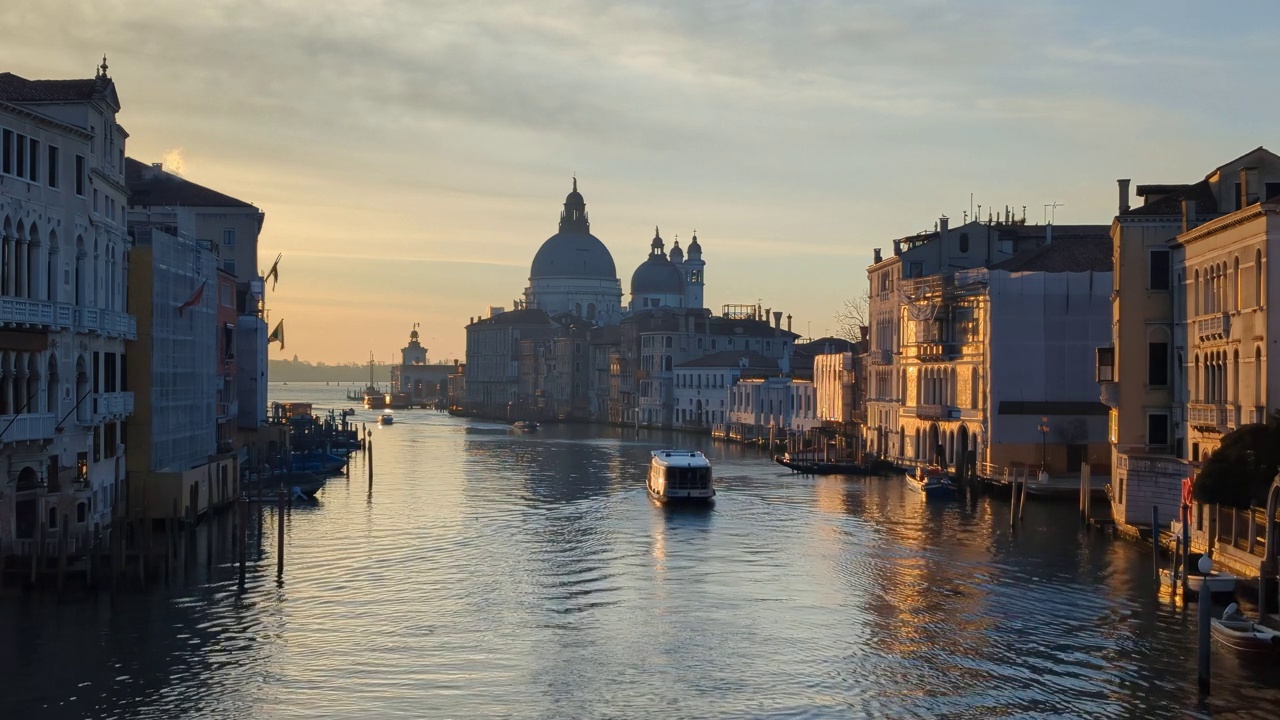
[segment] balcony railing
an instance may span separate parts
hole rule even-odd
[[[0,297],[0,325],[13,327],[57,329],[74,327],[78,332],[92,332],[130,340],[136,339],[137,327],[135,318],[128,314],[69,304],[12,297]]]
[[[1188,404],[1188,422],[1195,427],[1219,429],[1227,427],[1227,407],[1223,405],[1203,404]]]
[[[85,400],[90,406],[88,415],[83,424],[97,424],[103,421],[113,419],[120,419],[134,413],[134,392],[129,392],[95,393]]]
[[[867,356],[870,363],[874,365],[892,365],[892,353],[887,349],[877,349],[868,351]]]
[[[48,440],[54,437],[57,419],[53,413],[31,413],[33,414],[8,415],[0,416],[0,431],[4,431],[0,438],[0,444],[15,442]]]
[[[1222,312],[1197,318],[1195,322],[1195,334],[1202,341],[1228,338],[1230,334],[1230,319],[1228,313]]]
[[[908,344],[904,348],[904,355],[909,358],[916,358],[922,360],[938,360],[953,359],[960,356],[960,344],[956,342],[920,342]]]
[[[944,405],[906,405],[899,410],[900,414],[905,416],[918,418],[924,420],[947,420],[959,416],[959,410],[953,407]]]

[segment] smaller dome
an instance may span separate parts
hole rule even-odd
[[[411,331],[410,337],[410,341],[411,340],[415,341],[419,339],[419,332],[415,329]]]
[[[631,279],[631,295],[661,294],[680,295],[684,294],[684,282],[682,274],[678,268],[668,260],[660,255],[652,255],[637,268]]]
[[[700,257],[701,253],[701,248],[697,238],[696,230],[692,237],[692,241],[689,246],[689,255],[690,259],[694,259],[696,257]]]
[[[672,248],[668,255],[671,262],[677,264],[683,263],[684,258],[684,254],[681,248],[680,248],[678,240],[675,240]]]

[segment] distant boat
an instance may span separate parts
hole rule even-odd
[[[712,471],[709,461],[700,451],[672,450],[652,451],[647,487],[650,496],[661,502],[712,502],[716,494],[712,482]]]
[[[521,432],[536,432],[539,427],[538,423],[534,421],[518,421],[512,424],[512,429]]]
[[[908,473],[905,477],[909,488],[922,494],[927,498],[951,498],[956,496],[956,484],[944,469],[939,466],[918,467],[914,474]]]
[[[384,411],[378,418],[378,423],[381,425],[389,425],[393,424],[394,420],[394,416],[392,412],[388,411]]]

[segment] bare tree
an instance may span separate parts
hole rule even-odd
[[[845,300],[841,310],[836,313],[835,318],[838,327],[837,336],[856,343],[862,339],[861,328],[869,326],[869,290],[857,296]]]

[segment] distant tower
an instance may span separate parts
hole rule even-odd
[[[705,263],[702,259],[701,248],[697,238],[695,230],[688,248],[688,256],[680,266],[685,279],[686,307],[695,308],[704,308]]]

